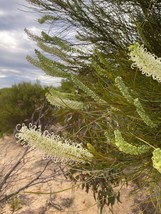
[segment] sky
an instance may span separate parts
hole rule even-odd
[[[36,43],[31,40],[24,32],[24,28],[28,29],[35,33],[39,33],[41,30],[41,25],[36,22],[40,14],[33,12],[28,8],[24,6],[31,6],[24,0],[0,0],[0,88],[9,87],[13,85],[11,84],[16,84],[24,81],[27,82],[34,82],[39,80],[41,84],[46,85],[52,85],[56,86],[60,84],[60,79],[48,76],[41,70],[35,67],[29,63],[26,59],[26,54],[34,56],[34,50],[36,47]]]

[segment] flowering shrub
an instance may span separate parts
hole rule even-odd
[[[66,164],[70,166],[71,172],[70,178],[76,181],[79,176],[77,173],[81,171],[81,175],[83,174],[84,178],[88,178],[82,186],[83,190],[86,186],[87,192],[91,186],[95,196],[99,200],[101,208],[106,204],[113,204],[116,198],[119,202],[119,193],[114,193],[112,189],[112,185],[116,185],[124,179],[131,180],[142,176],[148,178],[146,182],[152,181],[156,174],[161,172],[161,162],[160,135],[159,126],[161,117],[157,117],[160,112],[160,108],[157,101],[153,98],[148,101],[149,93],[152,98],[151,90],[145,97],[145,88],[148,86],[153,87],[157,92],[159,88],[155,80],[154,87],[149,84],[144,85],[143,96],[140,87],[140,79],[146,83],[147,78],[139,73],[139,77],[136,81],[138,88],[133,86],[134,82],[130,78],[127,80],[132,71],[130,71],[127,76],[123,73],[119,75],[113,72],[108,79],[108,71],[106,76],[100,72],[99,83],[93,84],[80,78],[79,76],[69,75],[69,79],[74,85],[74,93],[65,93],[56,89],[50,89],[46,95],[47,101],[58,108],[57,115],[60,111],[60,119],[62,119],[62,111],[65,119],[64,126],[72,128],[67,130],[73,138],[77,138],[78,143],[66,139],[66,137],[60,137],[47,131],[42,132],[41,127],[37,127],[33,125],[27,126],[23,124],[16,135],[19,141],[22,145],[37,149],[43,152],[46,157]],[[156,58],[147,52],[137,43],[130,47],[130,59],[134,61],[134,65],[144,73],[144,70],[150,71],[147,66],[151,57],[153,66],[153,74],[147,73],[154,78],[155,70],[160,73],[160,61]],[[106,186],[101,184],[103,178],[107,176],[106,171],[111,173],[106,181]],[[95,69],[101,69],[100,61],[95,62]],[[102,59],[100,53],[97,57]],[[82,138],[83,144],[79,144]],[[104,84],[107,80],[109,85]],[[103,66],[106,67],[106,60]],[[99,176],[99,171],[101,174],[101,179]],[[156,79],[159,80],[159,74]],[[116,197],[110,195],[112,194],[116,195]],[[96,63],[100,64],[97,67]],[[100,94],[100,87],[102,90]],[[132,176],[130,172],[132,169]],[[105,194],[104,189],[107,190]]]

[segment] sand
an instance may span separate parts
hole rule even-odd
[[[53,164],[49,164],[49,165],[39,180],[40,183],[34,185],[22,191],[14,196],[12,200],[7,201],[1,209],[0,214],[13,214],[11,213],[19,214],[58,214],[62,213],[79,214],[95,214],[99,213],[96,202],[93,197],[91,190],[88,194],[67,180],[61,175],[56,175],[60,173],[57,166]],[[0,198],[1,198],[3,194],[9,194],[22,187],[28,183],[38,175],[42,170],[47,161],[42,158],[42,154],[36,151],[32,151],[26,155],[22,162],[15,170],[12,175],[10,179],[8,179],[4,191],[1,191]],[[21,156],[24,151],[24,148],[18,144],[17,145],[14,137],[5,137],[0,140],[0,179],[2,180],[6,174],[11,168],[15,162]],[[131,186],[126,187],[124,185],[121,189],[121,199],[122,203],[116,204],[113,209],[111,207],[107,207],[104,209],[104,213],[123,214],[132,214],[134,207],[134,198],[129,196]],[[39,194],[41,193],[53,193],[51,194]]]

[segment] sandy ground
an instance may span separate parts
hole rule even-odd
[[[79,214],[95,214],[99,213],[95,200],[93,199],[92,192],[87,193],[78,188],[73,184],[72,186],[71,182],[66,181],[64,177],[60,176],[55,176],[58,172],[56,167],[49,165],[49,166],[41,177],[40,183],[34,185],[22,191],[17,195],[14,196],[13,199],[4,204],[3,208],[1,208],[0,214],[10,214],[14,213],[19,214],[58,214],[62,213]],[[3,194],[9,194],[17,189],[22,187],[36,177],[42,170],[47,161],[42,159],[42,155],[36,151],[32,151],[26,155],[22,162],[13,172],[7,182],[6,186],[4,186],[4,190],[0,192],[0,199]],[[2,181],[7,172],[9,171],[15,162],[21,156],[24,151],[24,148],[16,143],[14,137],[6,137],[0,140],[0,180]],[[142,213],[140,212],[133,212],[134,205],[134,201],[133,197],[129,197],[129,193],[132,187],[122,187],[121,194],[121,199],[122,203],[116,204],[112,211],[110,207],[105,207],[104,214],[112,213],[115,214],[123,214]],[[52,194],[38,194],[41,193],[48,193],[59,192],[60,193]],[[46,180],[45,184],[41,182]]]

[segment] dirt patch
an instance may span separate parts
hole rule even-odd
[[[87,193],[78,188],[73,184],[73,185],[61,175],[62,173],[61,171],[60,175],[58,169],[55,164],[49,164],[44,173],[40,176],[38,184],[34,183],[28,188],[16,194],[9,200],[3,206],[0,213],[7,214],[15,213],[18,214],[49,214],[72,213],[77,214],[81,213],[90,214],[95,214],[99,213],[96,202],[93,198],[92,192]],[[4,187],[3,194],[9,194],[17,189],[22,187],[32,180],[42,171],[45,164],[47,164],[47,160],[42,160],[42,154],[36,151],[32,151],[27,154],[23,160],[23,163],[21,163],[11,177],[7,182],[6,186]],[[14,137],[6,137],[0,140],[0,169],[1,179],[3,179],[7,172],[24,152],[24,148],[16,143]],[[121,189],[121,203],[116,204],[112,210],[109,206],[105,208],[104,213],[123,214],[141,213],[133,211],[135,207],[134,205],[135,203],[134,198],[129,196],[129,191],[130,193],[132,187],[130,186],[126,187],[124,185]],[[2,199],[2,193],[1,191],[0,196]],[[53,194],[46,194],[51,193]]]

